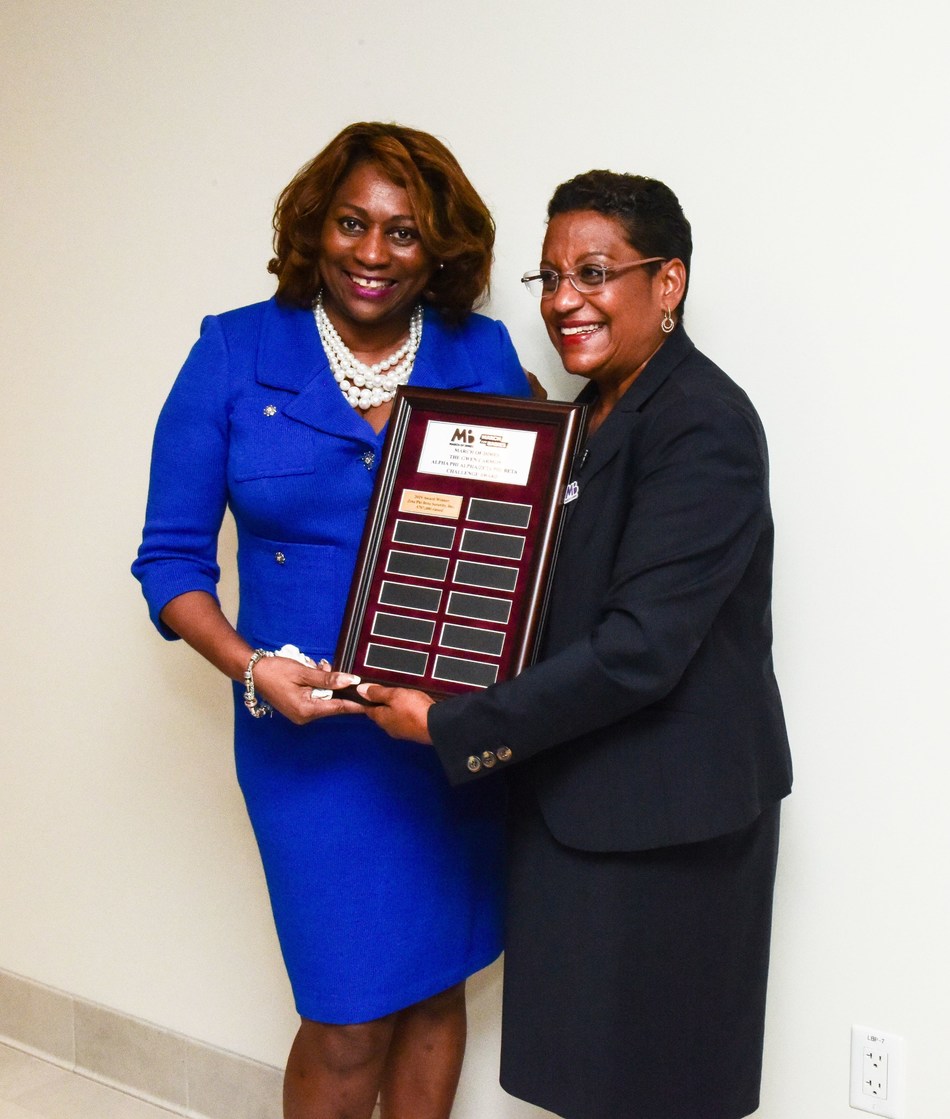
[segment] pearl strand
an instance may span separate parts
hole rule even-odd
[[[416,304],[411,315],[408,338],[402,346],[382,361],[369,365],[359,361],[342,340],[326,313],[321,291],[314,307],[314,314],[319,335],[333,374],[344,396],[351,406],[365,410],[393,400],[397,386],[408,383],[421,339],[423,320],[422,304]]]

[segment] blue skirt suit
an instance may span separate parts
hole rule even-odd
[[[236,769],[260,850],[280,942],[300,1015],[316,1021],[351,1024],[379,1017],[446,989],[491,962],[501,952],[503,871],[502,790],[493,783],[453,789],[431,748],[392,740],[361,716],[335,717],[298,728],[281,716],[251,720],[234,685]],[[208,318],[161,412],[155,437],[146,524],[133,572],[141,582],[154,624],[168,640],[176,637],[158,617],[171,598],[195,589],[217,594],[217,535],[227,506],[237,526],[240,602],[237,629],[253,648],[294,644],[314,659],[332,659],[384,439],[345,401],[330,372],[311,313],[272,300]],[[522,396],[529,390],[505,326],[475,314],[453,329],[427,308],[411,385]]]

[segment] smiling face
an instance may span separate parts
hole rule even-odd
[[[656,265],[630,269],[610,279],[596,291],[584,294],[576,291],[568,279],[561,279],[556,292],[541,297],[541,315],[566,371],[589,378],[597,384],[604,399],[616,400],[630,386],[665,338],[660,325],[667,307],[674,312],[682,297],[685,269],[678,259]],[[610,269],[633,262],[645,256],[629,244],[624,228],[618,220],[595,211],[581,210],[557,214],[551,218],[544,241],[541,267],[563,272],[574,271],[586,264],[596,264]]]
[[[360,353],[398,342],[406,334],[412,310],[428,284],[435,264],[422,244],[407,192],[386,177],[375,163],[365,162],[356,165],[342,181],[330,204],[321,233],[319,266],[326,312],[348,346]]]

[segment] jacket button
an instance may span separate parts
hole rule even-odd
[[[371,469],[375,461],[375,453],[370,450],[366,450],[360,457],[367,470]]]
[[[276,415],[278,410],[276,406],[272,404],[266,405],[263,410],[263,415],[268,418],[272,417]]]
[[[286,562],[286,558],[285,554],[281,551],[277,551],[274,556],[275,560],[278,564],[282,565]]]
[[[479,771],[483,765],[480,760],[476,755],[471,755],[467,760],[467,767],[469,771],[474,773]]]
[[[496,756],[499,761],[506,762],[512,758],[512,752],[510,748],[506,746],[502,746],[497,749]]]
[[[492,768],[496,763],[497,759],[495,753],[489,750],[487,750],[482,753],[481,758],[483,765],[487,768]]]

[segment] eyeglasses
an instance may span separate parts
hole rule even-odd
[[[585,264],[572,271],[560,273],[552,269],[542,269],[524,274],[521,281],[532,295],[543,297],[553,295],[558,289],[560,281],[567,278],[576,291],[582,294],[590,294],[596,292],[615,276],[634,268],[653,263],[665,261],[664,257],[653,257],[634,261],[614,267],[607,267],[596,264]]]

